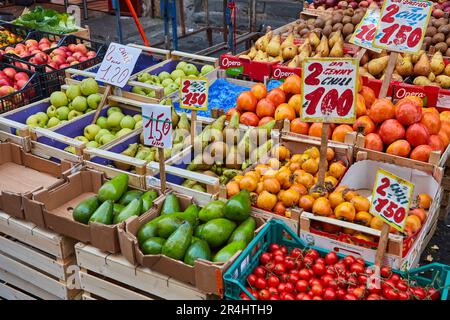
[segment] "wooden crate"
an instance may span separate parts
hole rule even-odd
[[[79,277],[82,290],[84,290],[82,298],[88,300],[100,298],[116,300],[117,299],[137,299],[142,300],[165,299],[209,300],[216,297],[208,295],[201,292],[194,287],[173,279],[165,275],[153,271],[147,268],[138,267],[130,263],[122,256],[105,253],[91,246],[81,243],[77,243],[75,248],[78,265],[81,269],[79,273]]]
[[[15,219],[0,211],[0,297],[7,299],[37,299],[66,300],[78,298],[81,290],[75,289],[76,279],[76,268],[71,268],[76,265],[74,250],[75,241],[52,232],[42,229],[31,223]]]

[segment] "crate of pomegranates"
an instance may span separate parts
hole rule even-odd
[[[232,300],[446,300],[448,296],[448,287],[450,283],[450,266],[435,263],[406,271],[393,270],[389,267],[384,266],[377,268],[361,258],[357,258],[351,255],[344,256],[335,252],[313,247],[308,247],[282,222],[278,220],[270,220],[259,232],[224,275],[225,291],[225,298]]]

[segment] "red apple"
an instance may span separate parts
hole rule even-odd
[[[30,40],[26,40],[25,43],[26,46],[29,47],[35,46],[36,47],[38,46],[38,42],[37,41],[33,39],[28,39]]]
[[[36,64],[41,64],[39,65],[45,64],[48,60],[48,55],[42,52],[40,53],[38,53],[33,57]]]
[[[20,80],[16,82],[16,87],[17,85],[18,89],[21,89],[26,85],[27,81],[25,80]]]
[[[9,86],[11,85],[10,81],[7,80],[7,78],[4,78],[0,79],[0,86]]]
[[[13,87],[9,86],[3,86],[1,87],[0,88],[0,96],[4,96],[9,94],[15,92],[15,89]]]
[[[50,46],[51,43],[49,39],[45,37],[43,38],[39,41],[39,44],[48,44]]]
[[[70,63],[71,66],[74,65],[78,64],[80,62],[76,61],[74,61]]]
[[[42,51],[48,50],[50,47],[49,45],[44,43],[45,44],[40,44],[38,48]]]
[[[84,55],[87,54],[88,50],[84,44],[80,43],[81,44],[77,44],[76,49],[76,51],[83,53]]]
[[[77,50],[77,45],[75,44],[70,44],[68,47],[68,49],[72,52],[76,52]]]
[[[16,74],[17,73],[15,69],[11,68],[7,67],[9,68],[4,68],[3,71],[10,79],[14,79],[14,78]]]
[[[80,52],[76,52],[71,56],[74,58],[79,61],[81,57],[85,56]]]
[[[49,65],[49,66],[55,69],[59,69],[59,65],[55,62],[53,61],[47,64]],[[54,70],[49,69],[52,71]]]
[[[57,48],[58,49],[54,49],[51,54],[53,56],[59,56],[57,55],[64,57],[62,58],[66,58],[66,53],[63,49]]]
[[[57,55],[52,57],[52,61],[56,63],[58,65],[60,65],[66,63],[66,61],[63,56],[59,55]]]
[[[7,77],[5,73],[4,74],[3,70],[0,70],[0,79],[5,78]]]
[[[67,51],[65,52],[67,57],[69,57],[73,55],[73,53],[69,51]]]
[[[59,66],[59,69],[62,69],[70,67],[70,65],[66,63],[62,64]]]
[[[16,73],[16,74],[14,78],[15,81],[24,80],[28,81],[29,77],[27,73],[23,72],[20,72]]]
[[[77,60],[72,56],[69,56],[66,60],[66,62],[70,64],[71,63]]]
[[[58,44],[55,42],[53,42],[50,47],[53,48],[57,47]]]
[[[79,62],[83,62],[89,59],[87,58],[89,57],[84,56],[80,58],[79,61]]]
[[[90,58],[92,58],[96,56],[96,52],[94,51],[90,51],[87,53],[87,57]]]
[[[42,51],[38,49],[34,50],[28,53],[31,55],[31,54],[35,54],[42,53]]]
[[[17,54],[19,54],[25,51],[27,51],[27,47],[24,45],[19,43],[19,44],[16,45],[14,49]]]

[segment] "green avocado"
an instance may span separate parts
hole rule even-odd
[[[143,194],[143,192],[139,190],[129,190],[120,198],[119,203],[120,204],[124,206],[127,206],[132,200],[140,198]]]
[[[160,215],[170,214],[176,212],[180,212],[181,210],[180,204],[178,198],[172,193],[171,193],[167,195],[162,207]]]
[[[148,211],[152,207],[153,203],[153,202],[157,197],[158,196],[157,192],[153,190],[149,190],[143,194],[141,198],[142,200],[142,212],[140,213],[144,213]]]
[[[89,220],[89,223],[94,222],[100,223],[108,225],[112,224],[113,220],[113,201],[109,200],[106,200],[106,201],[102,203],[92,215]]]
[[[201,234],[201,232],[205,224],[200,224],[202,225],[198,225],[194,230],[194,236],[200,238]]]
[[[126,191],[128,187],[128,174],[122,173],[103,184],[100,188],[98,192],[98,197],[101,202],[108,200],[115,202],[119,200]]]
[[[114,203],[113,209],[113,213],[114,217],[118,215],[118,214],[126,207],[122,205],[117,203]]]
[[[199,219],[203,222],[207,222],[211,220],[224,217],[224,208],[225,204],[223,201],[217,200],[209,203],[199,211]]]
[[[141,248],[142,251],[145,255],[150,254],[160,254],[163,246],[166,241],[165,239],[158,237],[150,237],[142,243]]]
[[[246,220],[249,216],[251,209],[251,205],[250,194],[245,188],[237,194],[231,197],[226,203],[224,208],[225,218],[235,221],[240,222]]]
[[[73,219],[78,222],[85,224],[88,224],[89,220],[92,215],[97,209],[99,207],[100,203],[98,200],[97,196],[93,196],[84,200],[77,205],[73,211]]]
[[[173,214],[170,216],[164,216],[164,218],[159,220],[157,224],[157,233],[159,237],[167,239],[170,235],[178,229],[184,221],[184,220]]]
[[[198,259],[211,260],[211,252],[207,242],[203,240],[199,239],[198,240],[192,243],[187,250],[185,255],[184,257],[184,261],[185,263],[193,266],[196,259],[197,260]]]
[[[138,216],[141,214],[142,208],[142,201],[140,198],[136,198],[130,202],[118,215],[114,217],[114,224],[116,224],[124,221],[128,219],[129,217],[134,216]]]
[[[226,243],[228,239],[236,227],[236,223],[230,220],[223,218],[219,218],[211,220],[206,223],[201,231],[200,237],[208,243],[212,247],[218,247]]]
[[[163,246],[162,250],[162,254],[174,259],[179,260],[183,259],[187,250],[191,244],[193,228],[189,223],[185,221],[166,241]]]
[[[234,230],[232,234],[228,240],[228,244],[229,243],[241,240],[245,242],[247,245],[253,239],[256,226],[256,222],[254,218],[253,217],[249,217],[244,221]]]
[[[246,245],[245,241],[239,240],[241,241],[238,241],[232,242],[223,247],[220,251],[217,252],[213,258],[213,262],[222,262],[224,263],[230,260],[234,254],[240,250],[241,250],[245,249]]]

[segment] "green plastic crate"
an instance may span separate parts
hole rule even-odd
[[[243,290],[250,298],[254,299],[249,292],[245,289],[247,277],[259,263],[259,258],[261,254],[269,249],[270,244],[275,243],[291,248],[295,247],[302,248],[310,247],[317,250],[322,256],[328,253],[328,251],[320,248],[308,246],[289,228],[281,221],[273,219],[266,223],[266,225],[239,256],[237,259],[224,275],[225,293],[225,298],[231,300],[241,300],[239,296]],[[445,288],[441,293],[441,300],[447,300],[450,283],[450,266],[437,263],[432,263],[406,272],[394,270],[395,273],[415,281],[422,286],[432,285],[436,288]],[[346,255],[338,254],[341,259]],[[371,263],[365,263],[368,265],[374,265]]]

